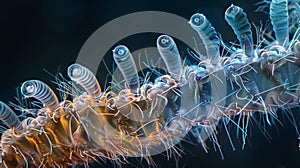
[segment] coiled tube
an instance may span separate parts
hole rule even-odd
[[[158,37],[157,42],[157,47],[159,52],[165,63],[167,67],[167,69],[170,74],[175,80],[179,81],[181,77],[182,73],[182,65],[180,55],[177,47],[174,41],[170,36],[166,35],[162,35]]]
[[[43,82],[39,80],[28,80],[23,83],[21,87],[21,92],[23,96],[28,97],[32,97],[38,100],[43,103],[43,105],[52,111],[55,110],[55,109],[59,103],[57,96],[55,94],[50,87]]]
[[[191,16],[189,23],[194,30],[198,33],[204,44],[208,58],[212,59],[212,64],[216,64],[218,61],[219,60],[215,58],[218,58],[219,52],[219,44],[220,42],[214,27],[211,24],[203,14],[201,14],[197,13]]]
[[[283,45],[285,41],[288,42],[289,33],[288,14],[288,4],[287,0],[272,0],[271,4],[270,5],[270,17],[272,25],[273,25],[273,29],[275,33],[276,39],[280,45]]]
[[[139,79],[136,66],[134,61],[132,55],[127,47],[123,45],[118,45],[113,51],[113,57],[116,63],[120,69],[125,79],[127,85],[131,91],[132,93],[136,93],[140,86],[139,81]]]
[[[85,67],[78,64],[72,64],[72,65],[68,67],[68,75],[72,81],[73,81],[82,86],[91,97],[96,98],[100,97],[101,95],[101,88],[95,76],[90,70]]]
[[[251,28],[251,26],[247,18],[247,16],[245,12],[243,12],[243,9],[239,7],[232,4],[226,11],[225,14],[225,19],[234,31],[234,32],[238,39],[242,49],[243,49],[246,55],[250,57],[253,56],[253,38]]]
[[[4,122],[9,128],[14,128],[12,127],[17,128],[20,124],[20,122],[18,118],[12,109],[6,105],[6,104],[1,101],[0,102],[0,120]]]

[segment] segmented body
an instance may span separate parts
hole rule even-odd
[[[100,159],[108,159],[120,162],[126,162],[126,157],[142,157],[147,159],[152,155],[160,153],[166,150],[177,150],[173,148],[188,132],[203,129],[204,133],[198,133],[197,137],[207,151],[205,141],[208,137],[212,138],[219,148],[215,129],[218,122],[236,116],[250,116],[255,112],[259,112],[267,116],[267,122],[272,125],[270,118],[277,118],[276,109],[281,108],[287,109],[299,106],[300,88],[299,69],[300,65],[299,38],[297,33],[289,41],[289,34],[280,32],[288,31],[288,26],[282,26],[274,28],[277,41],[266,45],[255,46],[253,42],[251,28],[246,16],[242,9],[236,6],[230,6],[226,13],[226,19],[235,32],[240,43],[241,49],[232,49],[222,45],[230,53],[226,55],[220,55],[220,41],[215,30],[202,13],[193,15],[189,23],[197,31],[204,43],[207,55],[199,58],[200,62],[196,65],[187,65],[181,61],[178,49],[172,37],[165,35],[158,37],[157,46],[162,59],[165,63],[168,74],[162,75],[150,83],[143,83],[139,81],[137,69],[129,49],[125,46],[117,46],[113,51],[113,56],[125,79],[125,88],[117,93],[108,90],[102,91],[98,81],[89,69],[78,64],[71,65],[68,70],[69,77],[78,87],[66,83],[62,84],[72,98],[71,100],[64,100],[60,102],[54,92],[43,82],[36,80],[26,81],[21,88],[22,93],[25,97],[38,99],[44,105],[33,117],[29,117],[21,122],[7,105],[1,104],[0,119],[10,128],[3,132],[1,139],[1,167],[64,167],[80,164],[87,165]],[[243,124],[242,129],[244,146],[247,135],[247,124]],[[272,0],[271,5],[271,14],[276,8],[277,0]],[[79,88],[83,89],[85,93],[80,95],[72,94]],[[278,18],[271,16],[272,24],[276,25]],[[285,9],[279,9],[286,11],[288,7],[286,4]],[[289,18],[285,17],[287,23]],[[231,121],[237,125],[241,124]]]

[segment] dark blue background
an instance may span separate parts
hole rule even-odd
[[[98,1],[94,0],[13,0],[12,1],[0,1],[0,70],[1,74],[0,91],[0,99],[5,102],[13,101],[16,94],[16,89],[24,81],[28,79],[39,79],[48,82],[51,86],[56,87],[48,81],[54,79],[42,70],[45,69],[54,74],[59,71],[65,74],[67,67],[71,64],[75,62],[77,55],[85,41],[92,33],[104,24],[113,19],[132,12],[151,10],[168,12],[173,13],[188,19],[194,13],[198,11],[203,12],[215,27],[217,31],[221,33],[226,41],[233,41],[236,39],[224,19],[224,12],[228,6],[232,3],[239,5],[247,12],[249,19],[258,25],[260,20],[266,21],[267,15],[260,13],[254,13],[256,0],[239,0],[226,1],[222,0],[184,0],[165,1],[153,0],[149,1],[117,0]],[[298,150],[298,141],[293,127],[287,121],[284,127],[278,126],[279,135],[274,127],[268,129],[272,137],[270,144],[256,127],[253,128],[253,134],[247,143],[246,147],[243,151],[239,145],[237,151],[231,150],[227,136],[224,132],[220,132],[219,139],[226,159],[222,161],[218,151],[214,151],[211,143],[208,155],[197,145],[193,145],[184,142],[183,147],[185,152],[176,164],[176,159],[167,160],[167,157],[162,155],[154,156],[154,159],[158,167],[175,167],[178,163],[178,167],[198,167],[202,168],[211,167],[233,168],[242,167],[281,168],[300,167],[300,153]],[[143,36],[138,36],[135,41],[134,39],[129,40],[130,45],[134,45],[143,47],[140,40]],[[133,163],[139,167],[143,166],[148,167],[146,162],[139,163],[139,159],[130,159]],[[102,167],[114,166],[108,163]],[[155,40],[150,37],[149,41],[153,40],[155,46]],[[128,164],[123,167],[133,167]],[[300,112],[295,109],[295,113]]]

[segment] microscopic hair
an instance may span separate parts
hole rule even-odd
[[[273,30],[253,25],[257,32],[257,43],[254,42],[251,23],[243,9],[233,4],[226,9],[224,17],[238,40],[238,44],[224,41],[218,31],[204,15],[198,12],[192,15],[187,23],[190,27],[201,40],[205,53],[190,46],[183,48],[179,39],[167,33],[158,32],[152,45],[156,47],[157,55],[144,55],[147,61],[143,62],[136,61],[136,55],[124,44],[114,44],[109,51],[110,57],[125,79],[120,82],[109,82],[108,77],[114,78],[114,68],[109,69],[107,65],[99,66],[100,70],[106,68],[110,71],[105,79],[103,76],[98,77],[90,70],[89,66],[73,62],[67,69],[67,78],[60,74],[55,77],[55,82],[58,86],[57,91],[53,90],[46,83],[39,80],[26,80],[19,89],[21,94],[17,99],[18,103],[9,103],[10,106],[0,101],[1,138],[0,143],[0,168],[23,167],[74,167],[78,165],[88,167],[93,163],[110,161],[121,167],[124,164],[131,164],[130,158],[136,157],[146,161],[149,166],[157,166],[151,157],[165,152],[168,159],[172,157],[178,157],[182,154],[191,155],[179,145],[182,141],[189,142],[194,138],[206,153],[212,150],[219,151],[221,160],[227,157],[221,142],[227,139],[233,150],[247,148],[249,135],[255,136],[251,130],[253,126],[258,127],[266,138],[271,141],[266,127],[275,127],[279,122],[282,126],[289,121],[293,127],[296,135],[300,140],[300,134],[298,130],[298,122],[291,109],[299,108],[300,96],[300,56],[299,27],[295,32],[290,28],[289,21],[293,16],[288,13],[289,9],[299,8],[299,4],[295,1],[280,0],[264,1],[265,6],[258,10],[265,10],[269,13]],[[281,121],[280,114],[287,114],[288,121]],[[235,143],[231,132],[235,133],[239,143]],[[225,133],[226,137],[220,137],[220,133]],[[146,69],[140,68],[142,64],[146,65]],[[165,66],[155,66],[163,62]],[[100,83],[106,83],[101,88]],[[153,63],[156,56],[158,61]],[[194,40],[197,46],[199,41]]]

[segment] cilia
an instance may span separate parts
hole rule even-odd
[[[25,118],[17,115],[12,108],[0,101],[0,118],[5,129],[2,133],[0,145],[0,167],[65,167],[77,165],[83,165],[87,166],[91,163],[107,159],[124,164],[128,162],[127,157],[140,157],[152,164],[151,156],[163,152],[180,154],[180,150],[175,145],[183,139],[188,132],[192,133],[208,153],[207,141],[212,141],[223,157],[222,150],[219,144],[217,134],[219,125],[225,125],[225,132],[229,125],[234,125],[242,135],[242,149],[246,143],[247,131],[251,122],[256,123],[265,134],[265,129],[256,120],[253,114],[258,113],[265,117],[265,122],[271,126],[278,118],[278,108],[287,110],[299,107],[300,87],[300,32],[297,27],[298,21],[298,2],[290,0],[262,1],[259,11],[269,9],[270,18],[273,30],[266,30],[256,27],[256,42],[254,42],[252,28],[243,9],[232,4],[225,12],[225,19],[234,32],[239,43],[233,47],[226,44],[217,33],[215,29],[203,14],[197,13],[191,16],[189,24],[199,35],[205,48],[205,54],[197,50],[191,50],[190,54],[197,60],[194,65],[181,60],[181,56],[173,39],[167,35],[162,35],[158,37],[156,45],[160,55],[166,66],[165,74],[150,66],[148,74],[156,73],[156,78],[152,80],[149,75],[141,76],[137,69],[130,50],[124,45],[117,45],[111,53],[124,78],[124,85],[114,84],[103,90],[95,76],[88,68],[78,64],[71,65],[68,69],[69,81],[65,79],[57,79],[58,90],[65,96],[58,97],[47,84],[39,80],[33,80],[25,81],[21,87],[22,96],[35,104],[37,100],[41,106],[35,105],[35,110],[27,108],[22,105],[14,105],[16,111],[20,111]],[[295,128],[295,132],[299,136],[296,120],[292,117],[291,121]],[[112,90],[115,86],[121,88],[117,92]],[[233,148],[235,147],[228,133],[228,137]]]

